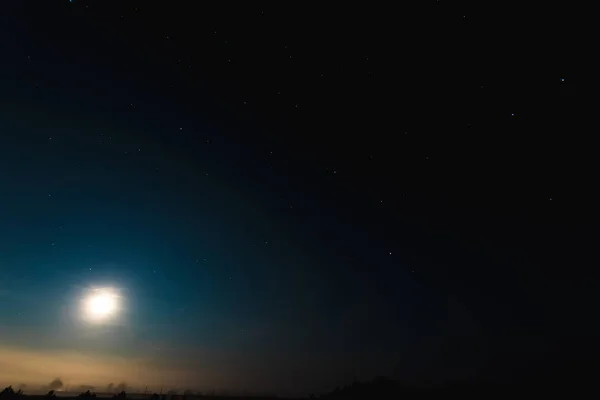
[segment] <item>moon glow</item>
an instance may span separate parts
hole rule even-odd
[[[100,289],[94,289],[84,298],[83,309],[84,318],[92,322],[103,322],[115,317],[119,310],[119,297],[115,290],[108,288],[104,288]]]

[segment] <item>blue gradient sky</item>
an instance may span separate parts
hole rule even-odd
[[[573,205],[587,202],[585,173],[568,174],[569,167],[591,172],[585,157],[569,162],[570,146],[542,135],[549,129],[571,129],[576,92],[566,63],[533,77],[482,60],[508,60],[489,49],[482,51],[471,38],[489,33],[485,17],[444,5],[419,9],[385,25],[380,13],[348,9],[349,18],[340,20],[333,9],[316,13],[282,7],[225,9],[209,8],[192,16],[182,3],[161,9],[141,2],[10,2],[0,20],[2,55],[0,77],[0,374],[7,384],[43,385],[58,376],[69,385],[89,384],[100,388],[122,380],[136,387],[246,390],[295,393],[326,390],[354,379],[385,375],[416,383],[487,377],[505,381],[515,365],[544,365],[549,349],[560,347],[585,308],[567,306],[554,290],[559,283],[572,301],[588,292],[554,271],[581,256],[588,241],[586,219],[573,217]],[[80,323],[78,303],[87,289],[98,286],[118,287],[124,295],[124,313],[108,324],[90,326]],[[400,52],[414,63],[399,61],[394,25],[408,38],[417,27],[440,34],[403,42]],[[436,70],[430,67],[449,57],[456,61]],[[312,20],[313,33],[302,30]]]

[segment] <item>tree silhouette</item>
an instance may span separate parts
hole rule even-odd
[[[86,390],[86,391],[78,395],[78,398],[83,399],[91,399],[96,398],[96,394],[94,392],[90,392],[90,390]]]
[[[124,400],[128,397],[127,396],[125,391],[121,391],[120,393],[114,395],[113,398],[114,399]]]
[[[55,391],[60,389],[63,388],[64,385],[61,379],[59,378],[55,378],[48,386],[49,389]]]
[[[17,392],[11,387],[13,386],[8,386],[1,392],[0,393],[0,398],[5,399],[12,399],[16,397],[19,397],[23,395],[23,392],[20,388]]]
[[[15,393],[14,388],[13,390],[12,386],[7,386],[1,393],[0,391],[0,396],[13,396]]]

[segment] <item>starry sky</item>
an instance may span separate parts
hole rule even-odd
[[[125,381],[132,388],[222,389],[289,394],[328,390],[338,384],[385,375],[413,384],[465,379],[514,380],[550,365],[570,365],[585,359],[592,284],[584,275],[592,264],[585,250],[595,244],[592,217],[594,156],[576,69],[578,57],[570,38],[557,27],[572,26],[566,13],[552,23],[538,22],[541,38],[530,33],[531,19],[500,15],[448,1],[432,1],[398,10],[282,4],[209,5],[186,2],[52,0],[8,2],[0,16],[0,369],[2,384],[43,385],[58,377],[67,384],[103,387]],[[106,323],[87,325],[79,321],[79,299],[92,287],[117,287],[124,303],[119,315]]]

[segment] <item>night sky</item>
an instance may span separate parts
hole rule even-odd
[[[565,28],[575,22],[563,14],[553,19],[500,16],[493,9],[466,7],[450,1],[430,1],[404,8],[299,5],[221,4],[220,8],[192,2],[50,0],[5,2],[0,19],[0,384],[40,386],[58,377],[67,385],[105,386],[125,382],[134,389],[210,389],[288,394],[327,391],[336,385],[383,375],[414,384],[480,379],[508,382],[583,362],[590,352],[585,339],[592,336],[592,280],[585,276],[594,263],[587,253],[598,238],[593,216],[596,158],[576,67],[579,57]],[[121,309],[102,323],[82,320],[80,302],[96,287],[118,291]]]

